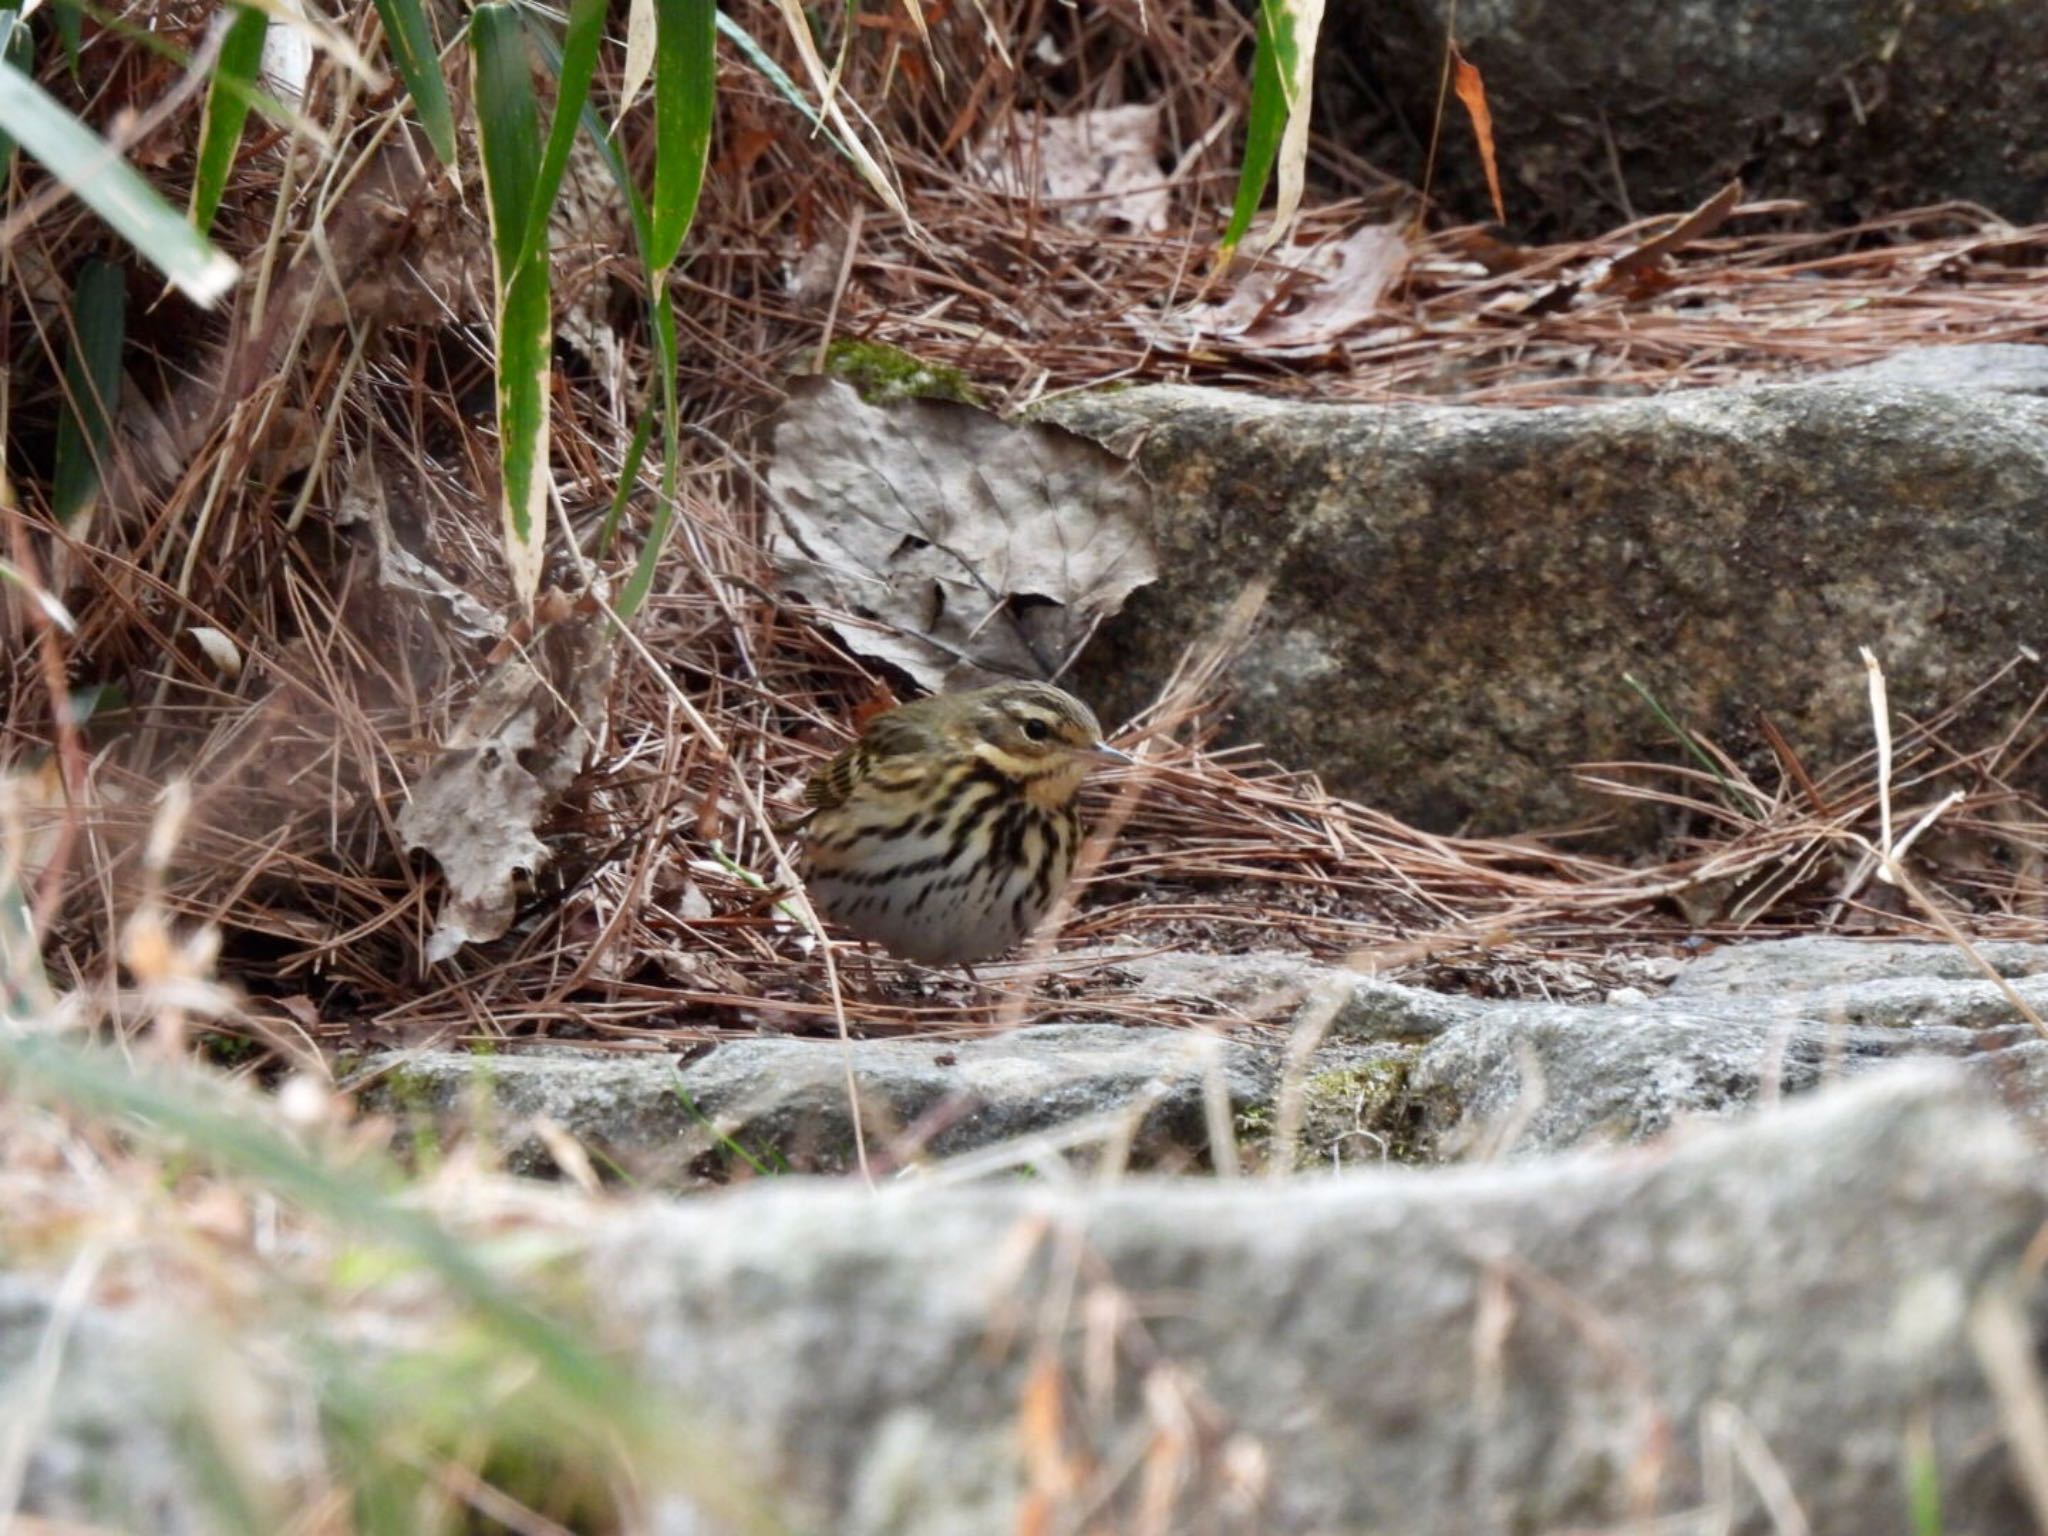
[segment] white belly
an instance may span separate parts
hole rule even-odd
[[[1066,841],[1052,824],[1035,820],[1023,835],[1022,860],[1000,862],[965,853],[955,858],[948,839],[908,836],[892,842],[878,869],[916,867],[888,880],[868,880],[861,869],[813,867],[807,874],[806,886],[819,915],[901,957],[926,964],[972,964],[1010,950],[1034,930],[1063,886],[1068,860],[1056,856],[1056,844]],[[1050,854],[1056,857],[1057,879],[1033,878]]]

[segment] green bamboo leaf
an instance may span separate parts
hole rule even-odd
[[[627,207],[643,266],[650,246],[650,229],[646,206],[632,180],[630,172],[595,107],[586,100],[578,115],[579,124],[603,160]],[[529,35],[545,66],[559,78],[565,69],[561,44],[548,31],[536,29]]]
[[[545,208],[534,208],[543,157],[525,30],[515,5],[489,0],[475,9],[470,24],[475,73],[474,91],[493,248],[497,353],[497,414],[500,438],[503,522],[507,563],[522,604],[529,605],[538,588],[543,559],[548,487],[548,382],[551,324]]]
[[[1299,210],[1305,186],[1314,73],[1314,56],[1326,0],[1282,0],[1286,22],[1286,44],[1278,50],[1286,115],[1276,159],[1278,182],[1271,222],[1257,246],[1260,251],[1270,250],[1285,237]]]
[[[529,214],[528,237],[530,250],[537,239],[543,241],[581,116],[587,104],[606,13],[606,0],[574,0],[569,13],[563,48],[553,61],[558,84],[554,115]],[[533,253],[545,260],[545,249]]]
[[[389,50],[412,98],[414,112],[439,161],[452,166],[457,153],[453,118],[431,26],[420,0],[374,0]]]
[[[678,342],[672,300],[666,283],[656,287],[652,313],[656,368],[661,387],[661,420],[663,431],[662,483],[652,522],[633,571],[614,606],[621,620],[631,620],[648,596],[672,525],[678,491],[676,469],[680,449],[679,416],[676,389]]]
[[[153,187],[122,160],[114,150],[40,88],[21,68],[0,60],[0,127],[158,268],[171,283],[198,304],[209,306],[237,279],[236,263],[210,245]]]
[[[1252,97],[1248,113],[1245,150],[1232,215],[1221,242],[1225,256],[1232,252],[1249,229],[1262,200],[1287,122],[1289,107],[1287,82],[1292,79],[1297,62],[1293,18],[1286,0],[1258,0]]]
[[[84,6],[77,0],[53,0],[49,8],[65,51],[67,66],[73,75],[77,74],[80,54],[82,47]]]
[[[251,104],[250,90],[259,69],[269,20],[263,11],[239,5],[222,43],[205,106],[191,206],[191,223],[202,235],[209,230],[227,182]]]
[[[118,403],[125,329],[126,281],[122,268],[97,258],[86,261],[75,284],[72,307],[72,343],[65,370],[65,395],[59,417],[52,490],[53,511],[61,523],[70,526],[90,510],[100,482],[100,470],[111,437],[113,408]]]
[[[18,13],[19,0],[0,0],[0,64],[9,65],[25,74],[33,75],[33,37],[25,21]],[[9,168],[15,144],[14,138],[0,129],[0,178],[4,178]]]
[[[609,554],[626,505],[636,485],[652,433],[654,413],[648,410],[642,412],[620,470],[618,484],[593,548],[600,559]]]
[[[811,103],[789,74],[743,26],[721,12],[717,15],[718,31],[739,49],[742,56],[780,95],[804,117],[812,132],[823,136],[837,152],[852,162],[855,158],[850,149]]]
[[[716,8],[714,0],[656,0],[655,110],[656,120],[656,158],[651,212],[653,235],[650,263],[656,273],[665,273],[673,265],[692,221],[701,191],[711,132],[716,89]]]

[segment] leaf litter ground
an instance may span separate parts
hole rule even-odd
[[[688,446],[681,526],[638,642],[609,648],[609,721],[594,763],[562,784],[547,696],[578,698],[588,671],[549,672],[480,740],[477,700],[532,648],[500,578],[478,213],[378,134],[386,117],[315,68],[306,109],[370,151],[332,163],[323,245],[275,208],[280,160],[249,152],[223,206],[222,239],[277,274],[265,327],[244,331],[165,299],[137,320],[113,463],[93,522],[57,532],[42,482],[18,473],[13,541],[82,618],[68,638],[13,612],[6,708],[18,760],[51,748],[46,771],[17,779],[12,808],[60,979],[113,982],[132,914],[155,903],[179,925],[219,930],[222,970],[250,995],[236,1030],[284,1053],[543,1035],[638,1050],[743,1032],[833,1028],[823,970],[802,928],[775,905],[774,828],[806,775],[891,688],[844,645],[870,617],[778,584],[763,424],[838,337],[906,352],[929,374],[1003,409],[1108,380],[1196,380],[1327,399],[1532,405],[1787,376],[1877,359],[1907,344],[2033,340],[2048,330],[2047,234],[1952,205],[1815,231],[1801,206],[1728,196],[1577,244],[1530,249],[1475,229],[1421,230],[1409,191],[1325,141],[1314,149],[1321,199],[1282,248],[1246,271],[1210,280],[1246,31],[1239,16],[1052,12],[1043,48],[1008,71],[988,61],[979,12],[934,22],[930,45],[880,25],[850,39],[842,83],[887,140],[917,228],[881,207],[749,65],[727,58],[713,173],[690,263],[678,279]],[[846,1002],[858,1032],[939,1032],[1004,1017],[1198,1019],[1132,990],[1108,951],[1288,949],[1487,994],[1590,995],[1633,977],[1624,961],[1759,932],[1941,933],[1931,914],[1871,873],[1880,812],[1877,761],[1701,771],[1675,740],[1669,763],[1594,771],[1609,793],[1659,804],[1672,836],[1663,861],[1635,868],[1579,852],[1571,836],[1488,841],[1426,834],[1324,793],[1313,777],[1217,746],[1229,669],[1205,665],[1152,721],[1140,783],[1097,785],[1125,814],[1044,977],[920,978],[887,966]],[[619,574],[632,555],[594,553],[624,462],[648,362],[621,221],[590,163],[580,160],[557,218],[556,478],[577,544],[550,573],[563,589]],[[1960,714],[1896,725],[1895,809],[1962,792],[1920,844],[1922,888],[1973,935],[2041,937],[2048,814],[2010,782],[2038,738],[2039,665],[2019,657],[1990,687],[2014,701],[1987,740],[1955,740]],[[541,863],[502,912],[484,891],[447,959],[447,893],[419,812],[463,738],[548,785],[516,863]],[[56,420],[65,273],[107,245],[93,221],[61,205],[15,242],[0,314],[14,369],[10,464],[37,464]],[[195,786],[174,857],[159,871],[144,856],[164,783]],[[161,176],[189,175],[193,122],[174,119],[151,146]],[[732,15],[794,66],[773,11],[743,4]],[[77,729],[53,727],[57,697],[97,703]],[[644,527],[656,477],[643,469],[625,526]],[[626,120],[628,149],[645,147],[644,107]]]

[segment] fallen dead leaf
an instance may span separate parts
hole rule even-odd
[[[534,831],[559,795],[573,782],[603,739],[612,667],[611,630],[600,597],[572,617],[543,631],[532,647],[504,659],[485,679],[441,755],[418,783],[397,822],[406,849],[426,849],[440,865],[448,888],[425,949],[430,964],[447,959],[466,943],[494,940],[509,930],[516,910],[518,877],[542,869],[550,854]]]
[[[967,175],[991,190],[1012,197],[1039,201],[1064,224],[1104,230],[1119,226],[1132,233],[1159,234],[1169,228],[1170,192],[1161,163],[1161,107],[1155,103],[1095,110],[1054,117],[1025,109],[991,126],[970,158]]]
[[[1411,259],[1408,243],[1394,227],[1369,224],[1341,239],[1310,248],[1290,248],[1249,271],[1225,300],[1193,305],[1168,315],[1134,323],[1153,343],[1183,352],[1210,349],[1273,358],[1317,355],[1371,322],[1385,294],[1401,276]]]
[[[1452,43],[1449,49],[1454,72],[1454,93],[1467,111],[1480,152],[1484,172],[1497,221],[1505,223],[1506,219],[1497,162],[1491,115],[1481,74]]]
[[[394,530],[391,503],[394,491],[387,486],[375,447],[358,455],[336,501],[331,519],[338,528],[365,527],[370,533],[379,585],[425,611],[442,637],[452,635],[466,641],[491,642],[505,635],[505,620],[405,545]]]
[[[825,610],[825,621],[853,651],[899,667],[930,690],[956,689],[1011,677],[1056,677],[1102,621],[1117,612],[1132,591],[1157,577],[1148,486],[1127,462],[1085,438],[1044,423],[1011,424],[974,406],[916,398],[872,406],[844,383],[813,376],[797,381],[775,421],[770,485],[779,517],[769,551],[786,587]]]

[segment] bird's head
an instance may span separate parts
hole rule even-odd
[[[1094,762],[1131,762],[1129,756],[1104,742],[1099,722],[1088,707],[1061,689],[1042,683],[1018,682],[1001,684],[949,697],[958,707],[955,730],[969,752],[1029,789],[1052,791],[1061,802],[1070,797]]]

